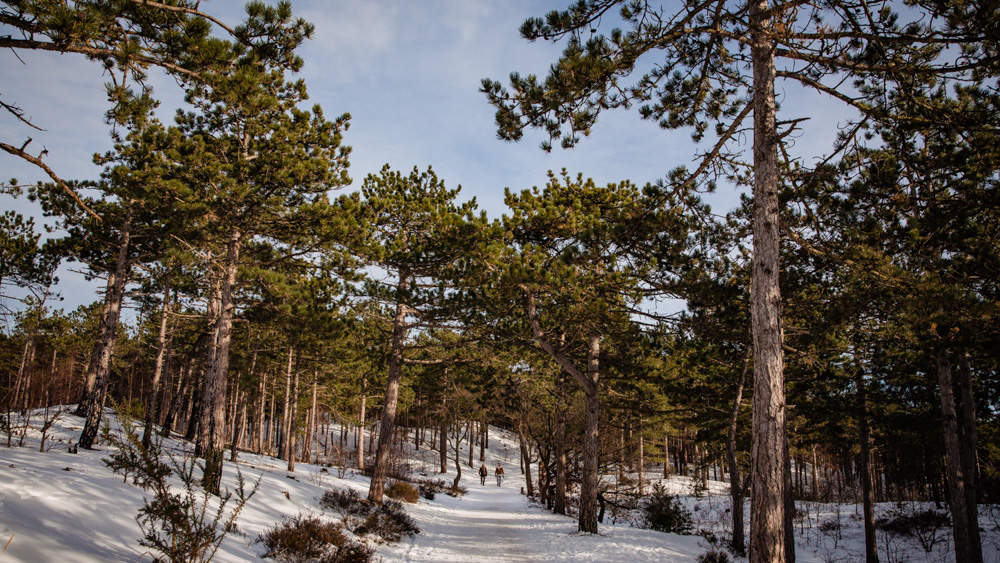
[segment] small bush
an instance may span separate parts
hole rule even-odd
[[[265,546],[268,552],[263,556],[273,558],[283,563],[304,563],[308,562],[329,563],[366,563],[372,560],[374,549],[367,545],[350,539],[344,532],[341,523],[328,522],[314,516],[304,516],[300,515],[288,519],[266,530],[257,540]]]
[[[410,536],[420,531],[413,520],[406,512],[401,503],[391,500],[387,500],[381,505],[375,505],[361,524],[353,529],[354,533],[362,536],[367,535],[376,535],[376,541],[385,542],[398,542],[405,536]]]
[[[666,492],[665,488],[659,483],[655,483],[651,494],[642,505],[644,526],[646,528],[664,532],[671,532],[684,535],[690,535],[693,529],[691,512],[680,503],[677,497]]]
[[[732,561],[727,552],[714,548],[698,556],[697,563],[730,563]]]
[[[154,562],[206,563],[212,560],[227,534],[237,531],[236,521],[239,514],[259,487],[260,479],[248,491],[241,472],[237,471],[237,487],[234,491],[224,490],[217,498],[199,486],[194,470],[200,466],[194,458],[186,455],[179,460],[163,452],[161,441],[155,440],[148,448],[142,445],[135,420],[124,411],[117,411],[122,432],[112,432],[106,424],[110,456],[101,461],[116,473],[124,475],[126,482],[131,474],[134,483],[152,494],[152,498],[146,498],[135,519],[143,535],[139,544],[161,554],[153,557]],[[180,492],[167,480],[174,475],[181,481]]]
[[[343,490],[337,489],[333,489],[325,492],[321,498],[319,503],[322,508],[334,511],[346,518],[351,516],[358,517],[364,517],[369,512],[368,501],[360,496],[356,490],[352,489]]]
[[[387,500],[381,505],[373,504],[353,490],[328,490],[319,501],[321,507],[338,512],[343,518],[344,524],[354,533],[360,536],[373,535],[381,542],[397,542],[404,536],[412,535],[420,531],[401,503],[393,500]]]
[[[887,518],[877,522],[876,527],[881,530],[891,535],[915,539],[927,553],[931,553],[937,543],[943,540],[948,533],[951,521],[948,515],[931,509],[917,511],[907,508],[903,505],[897,505],[897,507],[886,514]]]
[[[386,495],[391,498],[410,503],[416,503],[420,497],[420,492],[411,484],[401,481],[395,481],[386,491]]]
[[[416,481],[420,495],[427,500],[434,500],[437,494],[446,491],[446,483],[442,480],[420,479]]]

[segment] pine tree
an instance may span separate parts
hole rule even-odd
[[[12,33],[0,37],[0,47],[17,51],[27,50],[78,54],[101,65],[111,77],[109,92],[135,84],[149,92],[146,81],[150,67],[161,69],[183,83],[199,82],[207,73],[232,71],[237,56],[251,50],[258,59],[276,64],[289,64],[295,59],[294,48],[312,33],[312,26],[301,19],[292,20],[290,2],[281,2],[273,8],[255,0],[246,5],[247,20],[233,29],[202,9],[197,0],[166,3],[154,2],[64,2],[57,0],[26,2],[13,0],[0,2],[0,20]],[[54,181],[50,189],[58,188],[84,209],[94,214],[73,188],[42,160],[48,151],[31,154],[27,148],[33,139],[29,138],[19,146],[0,141],[0,149],[37,166]],[[16,102],[0,102],[0,106],[29,128],[40,128]],[[220,28],[231,40],[220,39],[212,35],[213,26]]]
[[[785,511],[785,407],[779,275],[779,145],[803,118],[776,119],[775,79],[830,95],[866,117],[878,117],[879,86],[906,79],[914,74],[965,77],[979,69],[989,69],[996,46],[996,23],[965,4],[920,3],[903,7],[887,1],[873,7],[865,3],[843,2],[684,2],[675,7],[627,0],[579,0],[565,10],[526,20],[520,31],[527,40],[565,41],[567,46],[544,80],[512,73],[509,91],[498,82],[484,79],[482,90],[496,109],[499,138],[518,141],[526,128],[542,128],[550,138],[542,146],[549,151],[554,140],[569,148],[590,133],[602,111],[640,104],[640,114],[667,129],[691,127],[696,142],[713,132],[715,143],[699,155],[697,169],[673,173],[671,182],[705,184],[714,175],[753,185],[754,263],[751,290],[754,349],[754,421],[751,534],[751,561],[793,561],[794,548]],[[733,143],[747,128],[753,131],[753,158],[742,160]],[[597,32],[613,18],[616,7],[621,25],[606,36]],[[962,43],[963,57],[948,57],[942,47]],[[859,95],[843,78],[845,73],[864,82]],[[627,83],[637,68],[650,68],[643,76]],[[903,23],[897,9],[908,15]]]
[[[358,222],[358,236],[345,243],[362,264],[378,270],[380,275],[369,275],[364,284],[364,294],[373,304],[372,310],[391,327],[386,389],[368,500],[375,503],[382,503],[396,421],[397,408],[404,363],[418,361],[406,355],[411,331],[417,328],[427,330],[452,326],[462,317],[460,295],[454,289],[455,282],[470,265],[466,258],[480,244],[485,216],[475,216],[475,200],[459,205],[453,203],[461,188],[449,190],[430,168],[422,172],[415,168],[406,176],[386,165],[379,173],[367,176],[362,186],[361,197],[344,197],[339,202],[345,210],[352,209]]]

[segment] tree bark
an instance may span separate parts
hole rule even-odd
[[[306,435],[303,446],[303,461],[309,464],[312,460],[312,453],[315,440],[315,436],[317,432],[316,428],[318,420],[317,409],[318,379],[318,371],[314,371],[314,375],[312,385],[312,391],[310,412],[308,422]]]
[[[161,314],[157,345],[157,350],[154,365],[154,371],[152,379],[149,404],[146,411],[144,432],[142,438],[142,444],[148,448],[151,444],[154,423],[158,421],[160,409],[161,382],[167,349],[167,343],[168,313],[170,304],[171,284],[169,275],[164,284],[164,294],[161,309]]]
[[[393,322],[393,329],[387,383],[376,454],[375,464],[368,496],[368,501],[381,505],[391,456],[392,438],[395,427],[395,421],[402,370],[404,341],[406,334],[406,314],[407,306],[400,300],[396,305],[396,310]],[[399,273],[398,290],[404,294],[408,288],[410,272],[403,268]]]
[[[117,331],[129,267],[129,250],[131,231],[132,212],[130,207],[126,213],[121,229],[117,261],[115,270],[109,277],[104,309],[88,372],[87,381],[94,380],[92,392],[88,394],[89,399],[81,402],[78,412],[86,412],[86,420],[78,444],[80,448],[91,449],[96,439],[103,413],[104,404],[110,377],[111,362],[116,344]]]
[[[726,443],[726,456],[730,480],[730,491],[733,528],[732,546],[735,553],[739,555],[746,552],[744,522],[744,497],[745,493],[741,480],[741,473],[737,458],[736,443],[738,418],[749,365],[749,350],[747,350],[741,371],[740,379],[737,386],[727,430]]]
[[[976,531],[977,539],[981,542],[978,532],[978,509],[979,485],[980,479],[978,467],[977,444],[976,412],[969,354],[966,350],[960,350],[959,355],[958,380],[961,400],[959,410],[961,414],[960,421],[960,453],[962,457],[962,467],[967,480],[966,495],[966,503],[969,514],[970,528]]]
[[[534,487],[530,468],[531,460],[530,450],[528,446],[525,431],[525,424],[524,420],[526,413],[522,410],[521,415],[518,420],[518,425],[517,429],[519,441],[519,445],[521,456],[523,460],[523,470],[525,478],[527,496],[530,497],[534,496]]]
[[[559,514],[566,514],[566,474],[567,470],[566,457],[566,417],[565,376],[561,373],[557,381],[557,389],[558,399],[555,444],[555,459],[556,463],[555,490],[553,512]]]
[[[958,419],[953,389],[952,368],[948,350],[943,347],[937,353],[937,371],[943,418],[946,461],[955,546],[956,562],[983,563],[981,542],[977,522],[975,529],[970,519],[970,510],[968,506],[969,493],[966,488],[970,485],[962,461]]]
[[[597,509],[599,450],[599,378],[600,335],[592,331],[588,338],[587,371],[587,384],[584,388],[585,394],[585,425],[583,451],[584,463],[581,487],[580,511],[578,528],[580,532],[598,534]]]
[[[210,344],[210,362],[203,391],[203,408],[207,408],[209,427],[202,431],[206,433],[205,466],[203,477],[203,487],[210,493],[218,495],[220,488],[227,434],[226,421],[226,398],[232,323],[234,308],[234,295],[242,236],[238,230],[233,229],[228,240],[218,319],[214,341]]]
[[[289,431],[291,403],[293,360],[295,355],[294,346],[290,346],[286,366],[286,384],[284,396],[284,403],[282,412],[280,444],[279,445],[279,459],[287,460],[288,456],[287,439]]]
[[[359,471],[365,470],[364,448],[366,417],[367,383],[367,379],[362,379],[359,413],[359,424],[357,432],[357,467]]]
[[[290,473],[295,471],[296,449],[297,423],[297,414],[299,399],[299,391],[301,348],[297,346],[295,357],[295,366],[293,372],[290,409],[288,427],[286,438],[287,444],[287,469]]]
[[[875,531],[874,500],[872,482],[870,443],[867,409],[867,400],[865,382],[860,368],[855,377],[855,383],[857,387],[858,399],[860,454],[859,470],[862,488],[866,563],[878,563],[878,557]]]
[[[780,293],[779,282],[780,260],[777,139],[774,85],[775,73],[771,13],[767,0],[752,0],[750,4],[753,77],[753,109],[754,113],[753,262],[751,297],[752,324],[754,344],[754,371],[752,465],[752,491],[750,537],[750,563],[787,562],[785,530],[785,408]]]

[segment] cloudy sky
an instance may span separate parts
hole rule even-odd
[[[449,187],[462,185],[461,199],[475,198],[492,218],[504,213],[503,188],[519,190],[546,183],[546,171],[564,168],[604,183],[629,179],[638,184],[655,181],[676,166],[690,163],[695,149],[686,130],[668,134],[631,111],[605,114],[589,138],[570,151],[555,149],[548,155],[538,148],[543,135],[531,131],[515,145],[496,139],[492,108],[478,91],[482,77],[505,81],[511,71],[543,75],[562,47],[524,41],[516,31],[525,18],[566,6],[569,0],[381,0],[355,1],[293,0],[293,10],[316,25],[315,37],[299,50],[306,63],[302,71],[312,102],[320,104],[329,118],[348,111],[353,117],[344,141],[353,147],[350,171],[356,189],[364,178],[387,163],[396,169],[432,166]],[[111,142],[102,113],[108,108],[101,69],[79,56],[1,51],[0,72],[4,78],[0,97],[5,103],[18,105],[44,132],[30,130],[4,113],[0,115],[0,138],[17,146],[31,136],[30,151],[49,150],[44,160],[64,178],[94,178],[100,170],[91,163],[92,154],[106,150]],[[95,299],[97,286],[67,272],[61,275],[66,310]],[[0,152],[0,176],[25,183],[45,179],[36,168]],[[153,80],[156,95],[164,101],[159,117],[168,123],[182,93],[171,80],[157,75]],[[243,2],[210,0],[202,8],[232,23],[239,21]],[[739,199],[734,189],[721,188],[712,201],[717,211],[726,211]],[[27,201],[4,198],[0,205],[33,213]],[[829,145],[829,126],[824,135],[808,142]],[[805,106],[815,101],[797,98],[788,103]]]

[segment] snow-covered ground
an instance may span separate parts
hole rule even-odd
[[[462,482],[469,493],[460,499],[441,494],[405,507],[422,531],[398,543],[375,545],[383,561],[432,562],[460,562],[599,561],[603,562],[692,561],[711,547],[699,536],[682,536],[634,528],[622,522],[602,525],[600,535],[579,534],[573,517],[556,515],[534,505],[520,493],[525,482],[518,469],[516,444],[510,434],[493,432],[486,460],[488,468],[502,462],[508,475],[500,488],[491,474],[483,487],[473,469],[464,467]],[[112,472],[100,462],[107,450],[68,453],[68,446],[77,439],[83,420],[65,413],[51,430],[45,453],[39,453],[39,438],[30,434],[22,447],[0,447],[0,551],[0,563],[151,561],[154,556],[138,544],[141,534],[135,517],[147,493]],[[328,488],[355,489],[365,495],[369,480],[355,472],[298,463],[294,473],[285,472],[285,462],[268,457],[241,453],[237,464],[225,462],[224,486],[235,487],[237,468],[250,483],[261,477],[259,489],[238,517],[238,532],[227,536],[213,561],[262,561],[263,546],[254,541],[260,533],[288,516],[323,513],[316,501]],[[853,505],[800,505],[803,515],[797,522],[798,562],[863,561],[863,538]],[[685,496],[683,500],[692,511],[696,529],[723,530],[728,506],[721,486],[701,498]],[[950,544],[942,539],[929,554],[904,542],[886,543],[884,561],[947,561]],[[450,483],[455,474],[436,474],[436,451],[413,452],[413,469]],[[996,523],[985,517],[984,553],[986,562],[999,562]],[[670,487],[686,496],[691,490],[689,480],[671,479]],[[164,449],[180,449],[181,443],[168,440]]]

